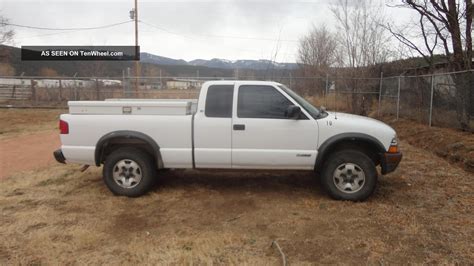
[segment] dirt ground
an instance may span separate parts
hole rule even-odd
[[[81,174],[78,165],[51,164],[38,170],[18,172],[0,182],[0,264],[133,264],[137,263],[160,264],[248,264],[277,265],[281,263],[279,254],[270,244],[276,239],[291,264],[388,264],[426,263],[433,264],[474,264],[474,197],[473,174],[425,149],[412,146],[402,137],[401,146],[405,157],[396,172],[380,178],[376,193],[367,202],[355,203],[330,200],[321,189],[313,172],[282,172],[170,171],[161,173],[158,184],[148,195],[134,199],[113,196],[101,181],[101,168],[92,168]]]
[[[55,129],[57,129],[58,125],[59,114],[67,112],[65,109],[48,110],[44,109],[8,109],[2,108],[0,111],[0,140],[11,138],[30,133]]]
[[[0,179],[1,179],[20,171],[38,169],[50,165],[55,162],[52,153],[55,149],[60,147],[60,142],[58,132],[57,130],[48,130],[34,133],[23,134],[16,137],[11,137],[0,140]]]
[[[39,169],[55,162],[51,152],[60,146],[58,131],[58,124],[59,114],[63,113],[67,110],[23,109],[0,109],[0,179],[4,178],[19,171]]]

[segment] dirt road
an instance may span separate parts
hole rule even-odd
[[[39,169],[55,162],[52,153],[56,148],[60,146],[59,135],[57,130],[50,130],[46,131],[42,131],[0,140],[0,179],[4,178],[14,173],[22,171]]]

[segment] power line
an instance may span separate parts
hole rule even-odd
[[[188,35],[183,34],[168,30],[164,28],[139,20],[139,22],[148,26],[170,34],[189,39],[194,41],[201,42],[208,44],[216,44],[212,42],[210,42],[208,40],[192,37]],[[230,45],[223,44],[219,44],[219,46],[225,46],[229,48],[229,49],[242,51],[246,52],[250,52],[254,54],[259,53],[260,55],[262,51],[260,51],[253,49],[246,49],[239,47],[239,48],[228,46]],[[276,38],[275,41],[277,41]]]
[[[88,27],[66,28],[61,28],[41,27],[25,25],[16,24],[12,23],[2,23],[3,25],[24,28],[41,30],[56,31],[69,31],[78,31],[91,30],[102,29],[117,26],[135,21],[133,20],[126,21],[110,24],[94,27]],[[214,38],[235,39],[250,40],[280,42],[298,42],[298,40],[284,39],[262,38],[257,37],[237,36],[223,35],[201,34],[191,34],[198,36]],[[137,21],[149,26],[171,34],[182,36],[191,39],[196,40],[190,36],[184,34],[171,31],[162,27],[157,26],[146,22],[141,20]],[[46,34],[45,36],[52,35],[56,35],[54,34]],[[43,36],[42,34],[38,36]]]
[[[60,31],[76,31],[89,30],[102,29],[120,25],[132,22],[134,20],[127,20],[129,21],[125,21],[117,23],[110,24],[94,27],[89,27],[69,28],[60,28],[40,27],[25,25],[23,25],[11,23],[2,23],[3,25],[24,28],[41,30]]]
[[[253,40],[279,42],[298,42],[298,40],[282,39],[263,38],[255,37],[237,36],[221,35],[201,34],[191,34],[193,35],[206,37],[215,38],[239,39],[249,40]],[[186,35],[171,31],[161,27],[148,23],[144,21],[140,20],[139,22],[166,32],[171,34],[178,35],[179,35],[190,38],[190,37],[186,36]]]
[[[171,34],[176,35],[187,38],[192,40],[196,40],[196,39],[183,34],[177,33],[155,25],[145,22],[141,20],[139,20],[139,22],[146,25],[157,29],[168,33]]]
[[[74,33],[79,31],[81,30],[70,30],[72,31],[67,31],[57,32],[45,34],[36,35],[23,37],[17,38],[14,39],[16,40],[21,40],[33,38],[49,36],[65,34]]]

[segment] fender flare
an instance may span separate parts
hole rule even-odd
[[[384,145],[380,141],[374,137],[367,134],[361,133],[342,133],[333,136],[324,141],[319,147],[315,163],[315,170],[319,169],[322,165],[323,161],[327,154],[331,149],[333,147],[342,141],[362,141],[368,143],[374,147],[376,147],[378,153],[382,154],[382,153],[386,152]]]
[[[125,130],[118,130],[120,131],[115,131],[108,133],[100,138],[96,145],[95,152],[95,162],[96,166],[100,166],[102,159],[104,147],[106,146],[108,142],[114,139],[120,138],[125,139],[137,139],[142,141],[146,143],[151,147],[155,154],[154,153],[158,167],[161,168],[163,164],[159,145],[149,136],[143,133],[135,131]]]

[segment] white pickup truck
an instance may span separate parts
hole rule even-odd
[[[382,175],[394,171],[403,156],[399,150],[395,131],[387,125],[374,119],[349,114],[328,112],[315,107],[284,85],[274,82],[234,81],[212,81],[204,83],[200,91],[199,100],[135,100],[75,101],[69,102],[69,114],[60,115],[60,135],[62,146],[53,153],[57,161],[99,166],[103,164],[103,176],[105,183],[114,194],[134,197],[145,194],[159,174],[160,169],[181,168],[212,169],[286,169],[314,171],[319,174],[322,185],[331,197],[337,199],[359,201],[368,198],[375,189],[378,176],[376,166],[380,165]]]

